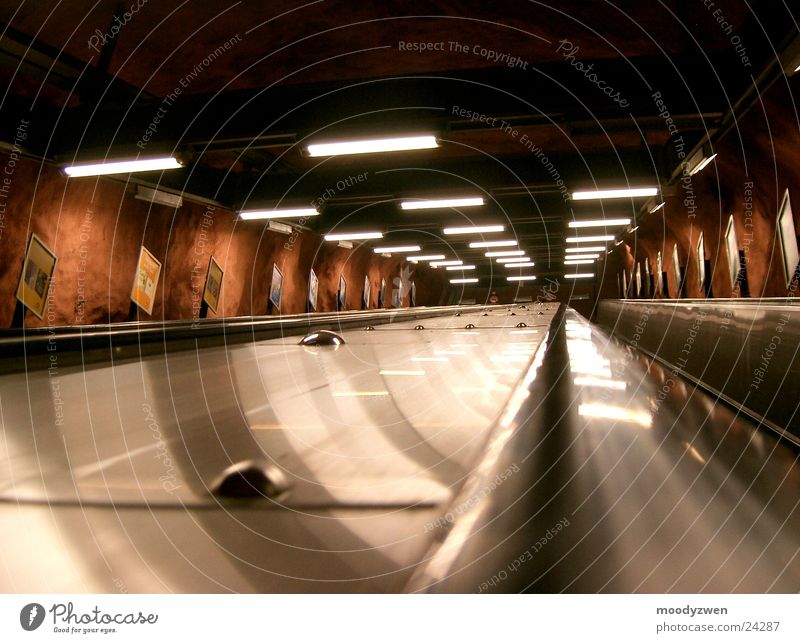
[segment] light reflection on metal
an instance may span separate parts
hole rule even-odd
[[[694,447],[689,443],[683,440],[682,445],[687,451],[691,456],[691,457],[697,461],[701,464],[705,465],[706,461],[695,447]]]
[[[595,387],[623,391],[625,390],[627,386],[626,382],[621,380],[603,379],[585,376],[575,377],[573,381],[576,386],[589,387]]]
[[[652,424],[652,416],[649,412],[629,409],[616,405],[588,403],[579,405],[578,412],[579,416],[613,420],[628,423],[636,424],[644,428],[650,428]]]
[[[389,376],[425,376],[427,371],[421,370],[380,370],[379,373],[380,375]]]
[[[389,392],[385,390],[378,390],[374,391],[336,391],[332,393],[332,397],[381,397],[388,396]]]
[[[447,362],[450,360],[446,357],[413,357],[410,361],[419,362]]]

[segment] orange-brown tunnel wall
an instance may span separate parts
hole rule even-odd
[[[267,230],[264,222],[239,222],[234,212],[184,200],[183,206],[177,209],[134,199],[134,186],[106,178],[66,179],[56,167],[10,153],[0,157],[0,328],[11,326],[26,246],[31,233],[36,233],[58,258],[44,320],[26,311],[25,326],[45,326],[118,322],[128,319],[131,291],[141,244],[163,264],[151,316],[140,310],[139,319],[170,320],[191,319],[197,315],[210,256],[214,256],[224,271],[221,305],[213,316],[266,315],[273,263],[284,273],[281,314],[305,313],[310,268],[314,268],[319,280],[318,311],[335,310],[340,273],[347,282],[347,309],[360,309],[366,275],[371,283],[370,308],[376,308],[381,279],[386,279],[386,306],[390,306],[393,281],[401,275],[401,257],[377,257],[368,246],[349,250],[322,241],[319,235],[302,229],[296,237]],[[416,285],[416,305],[439,304],[446,286],[441,271],[413,264],[411,279]]]
[[[662,270],[666,272],[670,297],[675,298],[677,289],[672,260],[674,243],[678,246],[680,265],[685,268],[686,297],[705,297],[699,282],[697,247],[699,234],[703,232],[706,260],[710,260],[713,297],[740,297],[740,290],[732,288],[725,237],[729,216],[733,214],[738,246],[745,251],[750,295],[754,297],[776,297],[797,296],[797,291],[789,291],[776,226],[778,212],[785,192],[789,192],[796,230],[800,219],[800,137],[796,112],[797,98],[800,87],[800,73],[789,79],[779,79],[713,150],[718,154],[713,163],[683,183],[679,181],[674,187],[675,194],[666,198],[665,208],[643,218],[635,237],[631,235],[607,257],[601,270],[603,277],[599,289],[600,298],[618,298],[618,277],[624,268],[629,279],[633,276],[636,264],[641,264],[643,275],[645,260],[655,272],[658,251],[662,254]]]

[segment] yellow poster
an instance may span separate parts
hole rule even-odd
[[[161,268],[160,262],[142,245],[140,252],[136,275],[131,296],[131,300],[148,314],[152,314],[156,290]]]
[[[203,299],[213,313],[217,313],[221,293],[221,289],[223,278],[223,271],[212,255],[210,259]]]
[[[31,234],[21,276],[16,295],[18,300],[39,318],[43,319],[48,294],[57,259],[55,255],[49,250],[36,234]]]

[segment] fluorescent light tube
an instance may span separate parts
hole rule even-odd
[[[505,240],[501,241],[496,241],[474,242],[470,243],[469,246],[471,248],[480,248],[501,247],[517,246],[518,242],[514,240]]]
[[[524,256],[522,257],[504,257],[494,259],[498,263],[521,262],[526,261],[524,262],[530,261],[530,257]]]
[[[446,255],[440,254],[438,255],[421,255],[407,256],[406,259],[410,261],[416,262],[423,261],[431,261],[444,260]]]
[[[447,260],[445,261],[434,261],[430,262],[430,265],[435,267],[446,266],[455,266],[463,264],[463,260]]]
[[[315,208],[291,208],[289,209],[244,210],[239,212],[239,218],[242,220],[256,220],[285,218],[298,218],[316,216],[320,213]]]
[[[569,279],[573,279],[592,278],[595,276],[594,273],[576,273],[572,274],[565,274],[564,277]]]
[[[448,266],[447,265],[446,270],[450,271],[459,270],[472,270],[476,269],[476,265],[451,265],[453,266]]]
[[[565,256],[565,260],[575,260],[590,259],[594,259],[599,258],[600,254],[598,253],[592,253],[588,254],[569,254]]]
[[[565,260],[564,263],[566,265],[579,265],[592,264],[596,261],[593,259],[574,259],[570,260]]]
[[[573,228],[604,227],[618,226],[630,224],[631,220],[628,218],[619,218],[617,219],[594,220],[572,221],[568,222],[568,227]]]
[[[484,199],[481,197],[470,197],[468,198],[458,198],[431,200],[422,200],[402,201],[400,204],[402,210],[408,210],[446,208],[481,206],[484,205]]]
[[[445,228],[442,232],[446,235],[471,234],[477,234],[497,232],[502,232],[505,230],[505,226],[501,225],[484,225],[486,226],[459,227]]]
[[[654,206],[649,212],[650,213],[654,213],[656,212],[665,206],[665,201],[661,201],[659,204]]]
[[[567,243],[598,242],[599,241],[611,241],[615,239],[614,235],[594,235],[596,236],[578,237],[567,237],[566,240]]]
[[[658,193],[658,189],[654,187],[649,187],[645,188],[615,189],[605,190],[577,191],[572,193],[572,200],[610,199],[617,198],[623,198],[646,197],[654,196]]]
[[[506,268],[514,268],[531,267],[535,265],[535,263],[533,262],[527,261],[529,262],[513,263],[505,263],[504,266]]]
[[[485,256],[490,258],[493,257],[516,256],[520,256],[525,254],[525,251],[521,250],[514,250],[512,251],[494,251],[486,252]]]
[[[598,252],[606,250],[605,246],[588,246],[586,247],[578,247],[566,248],[566,253],[575,253],[594,252]]]
[[[176,169],[182,167],[176,158],[170,156],[144,159],[119,161],[107,161],[96,163],[75,164],[63,168],[64,173],[71,177],[82,177],[152,171],[171,169]]]
[[[365,139],[315,144],[309,144],[307,148],[309,156],[313,157],[386,152],[437,148],[438,144],[434,136],[412,136],[410,137],[403,137],[372,139]]]
[[[460,278],[458,279],[450,279],[450,283],[453,284],[477,283],[480,280],[477,278]]]
[[[535,276],[531,275],[527,275],[525,276],[513,276],[507,277],[507,281],[522,281],[535,280],[536,278]]]
[[[354,232],[352,233],[344,233],[328,234],[323,237],[327,241],[343,241],[360,240],[382,238],[384,233],[378,232]]]
[[[697,173],[703,170],[717,155],[716,153],[709,157],[704,157],[698,164],[694,166],[694,168],[689,171],[689,175],[692,176]]]
[[[410,245],[408,246],[399,246],[377,247],[373,249],[375,254],[390,253],[415,252],[419,252],[421,249],[421,247],[417,245]]]

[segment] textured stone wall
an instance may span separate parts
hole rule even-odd
[[[15,297],[27,241],[33,231],[59,256],[44,321],[27,312],[25,326],[63,325],[120,322],[128,318],[132,285],[140,246],[144,244],[163,264],[152,317],[141,311],[139,319],[191,319],[197,311],[210,255],[214,256],[225,271],[221,305],[216,316],[265,315],[273,262],[285,274],[281,311],[285,314],[305,312],[309,274],[312,264],[320,281],[318,310],[333,311],[340,272],[347,280],[347,308],[360,308],[365,274],[372,283],[371,308],[376,306],[381,276],[387,280],[387,304],[391,301],[392,280],[400,275],[400,257],[380,258],[368,246],[351,251],[323,241],[313,232],[301,232],[292,244],[289,236],[267,230],[264,222],[239,222],[233,212],[186,201],[179,210],[133,199],[134,187],[108,178],[67,179],[51,164],[1,154],[0,171],[10,178],[0,200],[0,327],[10,327],[16,303]],[[424,266],[412,266],[418,305],[434,305],[440,302],[445,282],[440,272]]]

